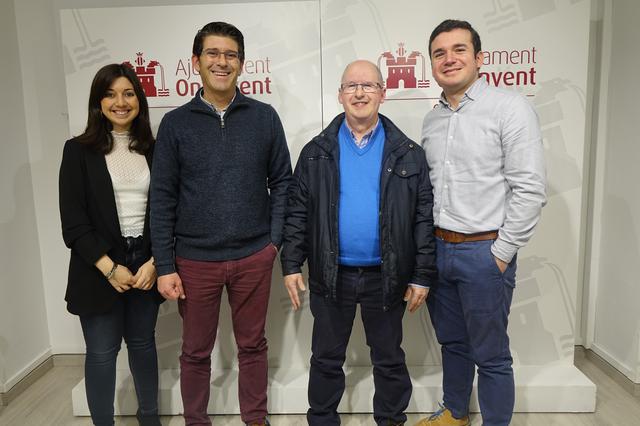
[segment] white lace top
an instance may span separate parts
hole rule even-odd
[[[113,186],[120,227],[122,235],[126,237],[136,237],[142,235],[143,231],[150,179],[150,172],[145,157],[135,152],[130,151],[128,147],[130,138],[128,133],[119,133],[111,131],[114,141],[113,150],[105,156],[108,170],[110,174]]]

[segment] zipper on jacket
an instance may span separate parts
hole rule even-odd
[[[220,124],[222,129],[226,128],[225,127],[224,117],[221,114],[220,117]]]
[[[335,246],[334,251],[334,262],[336,278],[334,284],[331,289],[331,297],[333,300],[337,300],[337,273],[339,266],[339,257],[340,253],[339,244],[339,212],[340,174],[339,161],[335,156],[332,158],[333,162],[333,167],[335,167],[335,181],[331,184],[332,191],[330,199],[330,203],[333,203],[335,217],[334,218],[334,228],[329,230],[332,232],[331,239]],[[321,156],[319,157],[323,158],[326,156]],[[329,159],[328,155],[326,159]]]
[[[380,186],[379,212],[378,212],[380,235],[379,234],[380,241],[381,269],[383,285],[383,312],[389,311],[389,306],[388,299],[391,291],[386,271],[387,267],[384,262],[384,242],[386,241],[388,247],[392,243],[390,225],[384,227],[382,223],[386,223],[385,214],[385,202],[390,176],[397,163],[398,157],[390,152],[382,162],[382,171],[379,184]],[[386,236],[383,232],[383,229],[386,230]]]

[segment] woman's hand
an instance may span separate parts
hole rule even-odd
[[[122,293],[130,289],[135,282],[132,274],[128,268],[124,266],[116,264],[109,256],[105,254],[98,259],[95,263],[96,266],[118,293]]]
[[[152,288],[157,278],[156,269],[154,265],[153,258],[151,258],[139,268],[137,272],[133,278],[133,283],[132,287],[142,290],[148,290]]]
[[[116,265],[116,268],[110,279],[108,280],[110,284],[114,287],[114,289],[120,293],[122,293],[128,290],[133,286],[135,282],[134,277],[130,270],[126,266],[120,265]]]

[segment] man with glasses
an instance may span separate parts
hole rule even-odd
[[[287,190],[291,177],[290,158],[282,125],[276,112],[271,106],[243,96],[236,87],[244,59],[244,41],[242,33],[235,26],[222,22],[213,22],[204,26],[194,38],[192,62],[201,77],[203,87],[190,102],[165,115],[159,128],[152,172],[150,204],[152,248],[158,273],[158,289],[165,298],[177,301],[183,321],[183,338],[180,381],[186,425],[211,425],[207,410],[209,398],[211,353],[215,342],[222,292],[226,288],[231,309],[233,329],[238,349],[239,378],[238,385],[241,418],[248,425],[267,425],[267,347],[265,325],[273,264],[281,241]]]
[[[347,65],[337,96],[345,111],[302,149],[289,193],[281,257],[284,282],[295,310],[302,306],[299,291],[305,291],[301,268],[306,259],[309,269],[310,306],[314,319],[308,395],[310,407],[306,416],[310,425],[340,425],[337,409],[345,388],[345,376],[342,368],[358,304],[372,360],[375,391],[373,400],[374,418],[377,425],[400,425],[406,421],[405,410],[410,399],[412,388],[402,348],[402,320],[406,304],[412,313],[424,303],[429,288],[436,280],[432,211],[432,195],[428,169],[423,150],[377,110],[386,98],[380,70],[371,62],[360,60]]]

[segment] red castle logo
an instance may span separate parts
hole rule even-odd
[[[134,70],[140,81],[146,96],[149,97],[165,97],[169,96],[169,90],[165,85],[164,70],[161,64],[157,61],[153,60],[149,62],[147,66],[144,66],[145,61],[142,52],[138,52],[135,62],[136,64],[135,68],[129,61],[124,62],[124,65],[130,66]],[[156,83],[156,70],[160,69],[160,89],[157,88]]]
[[[386,89],[405,89],[416,88],[421,89],[430,87],[430,80],[425,79],[425,57],[418,51],[413,51],[407,56],[404,47],[404,43],[398,43],[399,47],[396,51],[397,57],[389,51],[382,53],[378,59],[378,66],[382,71],[381,64],[382,58],[386,59],[385,63],[387,72]],[[417,59],[421,59],[421,78],[419,81],[416,76]]]

